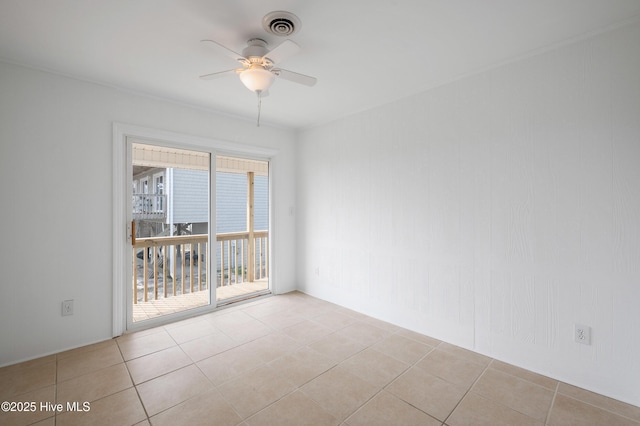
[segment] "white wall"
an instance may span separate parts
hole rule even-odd
[[[295,204],[293,132],[239,120],[102,86],[11,65],[0,63],[0,254],[0,366],[112,337],[112,145],[112,125],[114,121],[213,139],[278,149],[274,180],[276,184],[274,214],[277,292],[285,292],[295,288],[293,259],[295,238],[294,218],[289,215],[289,207]],[[74,299],[74,316],[61,317],[61,300]]]
[[[559,379],[640,406],[640,227],[640,24],[636,24],[470,77],[401,101],[302,132],[297,145],[298,271],[301,291]],[[573,323],[591,325],[593,344],[587,347],[573,342]]]

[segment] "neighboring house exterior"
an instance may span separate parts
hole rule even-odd
[[[247,208],[246,204],[247,196],[247,180],[246,175],[231,173],[218,172],[216,175],[216,225],[217,233],[236,232],[247,230]],[[254,226],[255,230],[268,230],[268,202],[269,198],[268,187],[268,176],[261,176],[257,175],[254,180]]]
[[[134,219],[137,223],[137,238],[183,233],[202,234],[208,232],[208,172],[204,171],[175,168],[150,168],[133,176],[133,207]],[[237,173],[217,172],[216,177],[216,233],[239,232],[247,230],[247,178],[245,174]],[[255,176],[254,191],[254,229],[259,230],[268,230],[268,176]]]

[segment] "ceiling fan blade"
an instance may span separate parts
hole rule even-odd
[[[313,86],[317,83],[317,78],[298,73],[283,69],[275,69],[271,71],[281,78],[297,83],[302,84],[308,86]]]
[[[205,43],[209,46],[211,46],[214,50],[239,62],[244,62],[248,60],[242,55],[212,40],[201,40],[201,42]]]
[[[294,42],[290,40],[286,40],[280,44],[263,56],[264,58],[268,58],[274,64],[276,64],[295,54],[300,50],[300,46]]]
[[[233,70],[229,70],[202,75],[199,77],[204,80],[209,80],[227,76],[227,75],[236,74],[240,71],[236,69],[231,69]]]

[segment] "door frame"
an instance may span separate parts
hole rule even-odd
[[[130,140],[136,140],[141,143],[167,145],[210,153],[210,169],[209,240],[215,237],[215,175],[216,155],[233,155],[269,161],[271,177],[278,150],[196,136],[124,123],[113,122],[113,190],[112,199],[113,209],[112,218],[113,232],[112,236],[113,274],[113,309],[112,336],[116,337],[126,332],[155,326],[202,313],[216,308],[215,294],[210,297],[211,302],[206,308],[189,310],[182,313],[141,322],[137,326],[128,321],[128,277],[132,274],[131,255],[131,227],[129,218],[131,214],[131,199],[127,195],[131,189],[132,179],[129,163],[131,157]],[[277,254],[273,251],[273,238],[269,238],[270,246],[270,287],[274,290],[275,276],[274,260]],[[270,234],[275,235],[273,228],[273,183],[270,176]],[[214,256],[217,250],[209,250],[209,256]],[[211,284],[208,291],[212,291]]]

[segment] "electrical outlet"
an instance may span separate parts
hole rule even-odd
[[[66,300],[62,302],[62,316],[66,316],[73,315],[73,300]]]
[[[579,343],[587,345],[591,345],[591,327],[585,325],[579,324],[574,324],[574,340]]]

